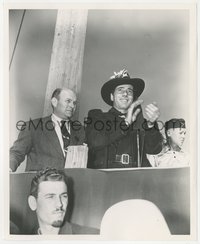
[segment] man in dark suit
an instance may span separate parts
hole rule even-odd
[[[155,154],[160,152],[162,148],[162,137],[158,129],[156,121],[159,116],[159,110],[155,103],[148,104],[145,109],[147,120],[143,117],[141,105],[143,101],[139,97],[143,91],[145,84],[143,80],[139,78],[131,78],[125,69],[114,75],[109,81],[104,84],[101,90],[101,96],[106,103],[113,107],[107,112],[103,112],[98,109],[91,110],[88,114],[86,133],[87,143],[89,148],[88,163],[88,168],[120,168],[143,167],[147,167],[151,166],[145,154]]]
[[[51,102],[53,110],[52,115],[46,117],[28,121],[29,122],[24,123],[20,130],[18,138],[14,143],[10,150],[10,170],[14,172],[27,155],[26,171],[36,171],[44,169],[47,167],[53,167],[59,169],[63,169],[65,164],[65,160],[67,152],[68,145],[83,145],[85,138],[84,129],[78,121],[72,121],[71,119],[75,111],[77,98],[75,92],[69,89],[65,89],[57,88],[52,95]]]

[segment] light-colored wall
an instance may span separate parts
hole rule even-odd
[[[26,10],[24,19],[18,41],[15,53],[9,74],[10,94],[10,146],[19,134],[16,128],[16,122],[22,120],[27,121],[31,118],[33,119],[42,116],[47,82],[52,48],[53,42],[57,11],[55,10]],[[10,52],[9,56],[11,56],[19,27],[22,18],[23,10],[10,10],[9,27],[10,44],[9,48]],[[25,164],[23,162],[18,169],[18,172],[24,171]]]
[[[188,118],[188,110],[187,97],[189,86],[188,78],[189,56],[189,41],[188,37],[189,33],[189,27],[188,23],[189,17],[187,11],[161,10],[97,10],[90,12],[88,19],[88,24],[86,36],[85,51],[83,70],[80,117],[82,118],[87,110],[95,107],[99,107],[106,110],[108,108],[102,100],[100,96],[100,90],[103,83],[108,80],[111,75],[113,75],[113,71],[118,71],[123,68],[127,68],[130,74],[134,77],[138,77],[143,78],[146,82],[146,87],[144,92],[141,97],[144,99],[144,105],[153,101],[157,102],[161,110],[161,120],[166,120],[173,117],[179,117]]]
[[[17,121],[22,120],[26,121],[30,118],[36,118],[42,116],[47,82],[53,41],[57,10],[26,10],[25,16],[19,37],[14,57],[10,70],[10,109],[11,141],[13,141],[13,135],[16,135],[16,129],[15,125]],[[21,10],[10,11],[10,57],[13,50],[14,44],[21,19],[23,11]]]
[[[81,122],[87,114],[88,110],[94,108],[100,108],[107,111],[108,107],[102,100],[100,94],[100,90],[103,83],[107,81],[114,71],[118,71],[123,68],[126,68],[132,77],[139,77],[144,79],[146,83],[145,90],[141,97],[144,101],[144,106],[152,101],[156,101],[161,111],[161,115],[160,120],[164,121],[173,117],[180,117],[185,118],[189,131],[189,122],[190,124],[189,112],[190,104],[188,104],[189,78],[189,14],[187,10],[89,10],[83,67],[82,86],[80,97],[80,111],[79,115]],[[45,92],[48,76],[57,10],[27,10],[25,16],[10,73],[10,145],[15,140],[18,133],[15,126],[16,122],[20,120],[26,120],[42,116]],[[10,52],[12,51],[17,32],[22,14],[22,10],[12,10],[10,13]],[[186,149],[189,142],[187,138],[185,145]]]

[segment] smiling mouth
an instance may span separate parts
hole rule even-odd
[[[54,213],[55,218],[59,219],[63,219],[65,215],[63,214],[65,213]]]

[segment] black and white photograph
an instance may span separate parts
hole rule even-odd
[[[58,238],[62,240],[151,241],[172,241],[195,241],[197,237],[197,132],[197,123],[196,30],[196,4],[111,4],[87,5],[67,4],[8,5],[4,8],[6,29],[8,40],[6,53],[9,100],[8,113],[9,120],[8,131],[8,157],[6,169],[7,181],[7,210],[5,216],[6,238],[10,240],[42,240]]]

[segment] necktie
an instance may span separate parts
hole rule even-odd
[[[125,119],[126,117],[126,115],[124,114],[120,115],[119,116],[119,117]]]
[[[66,154],[67,150],[68,145],[69,147],[70,141],[70,135],[66,127],[66,121],[62,120],[61,121],[61,130],[64,146],[64,150]]]

